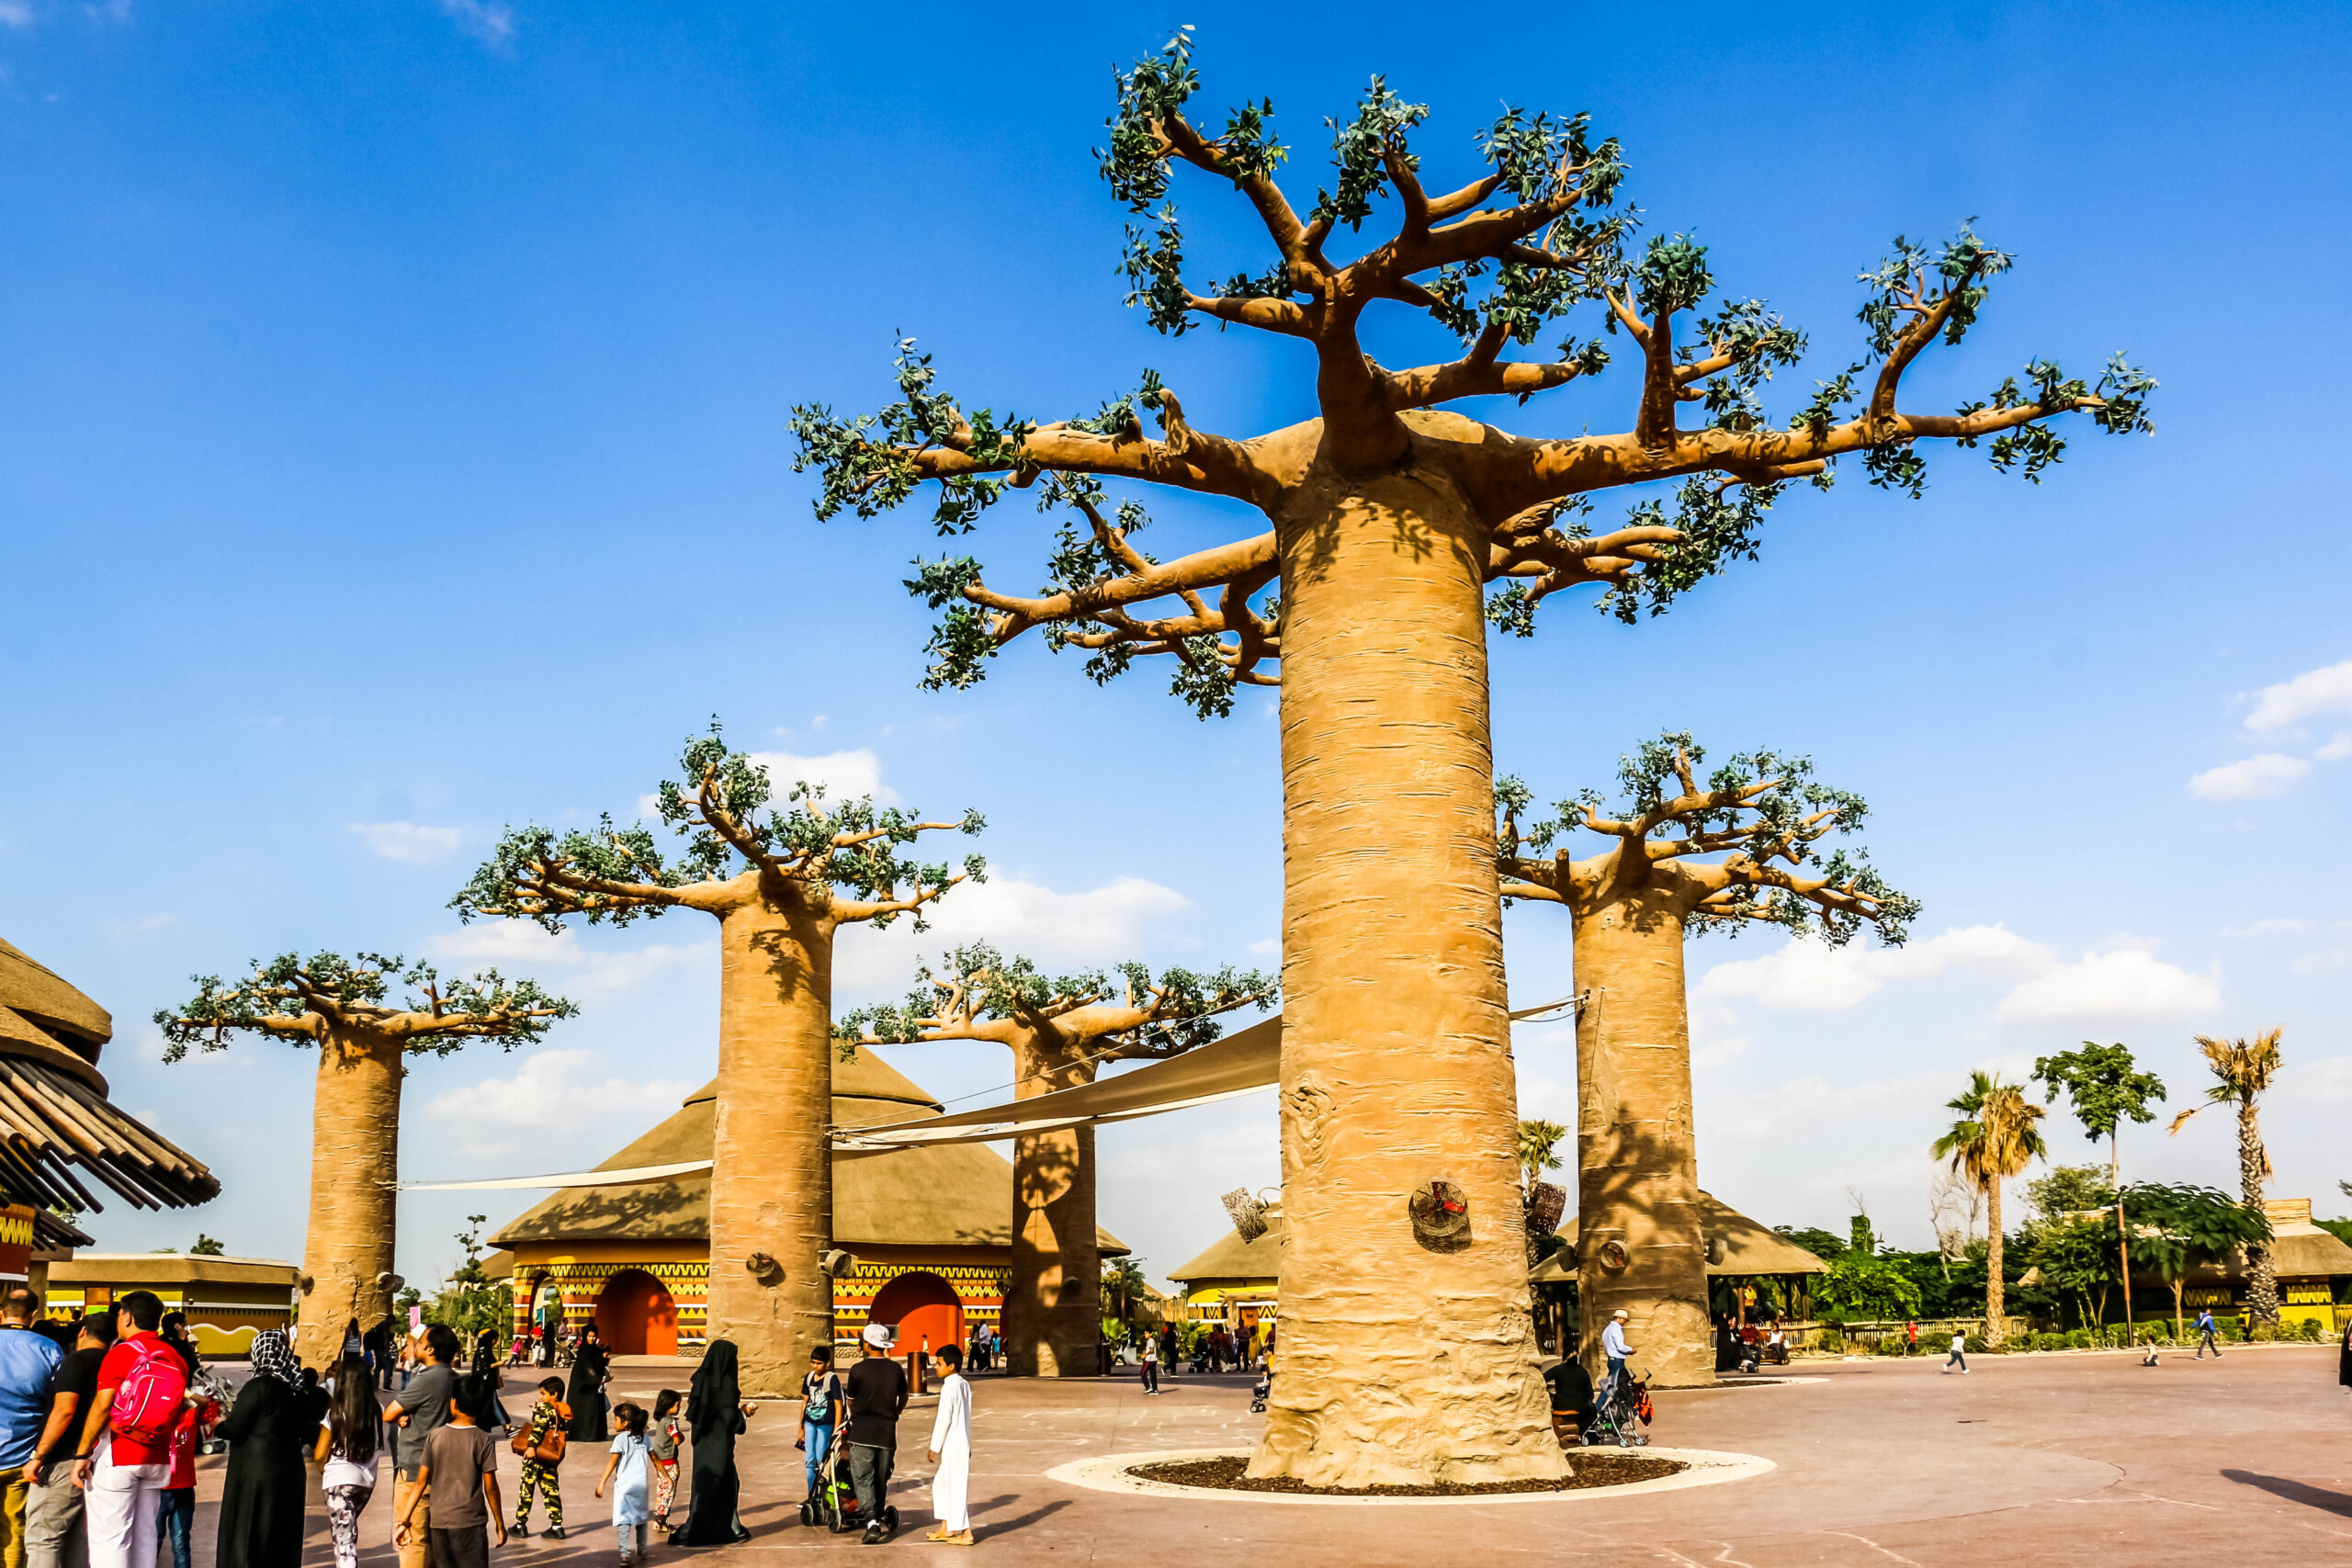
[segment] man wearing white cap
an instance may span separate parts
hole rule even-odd
[[[888,1356],[892,1334],[885,1325],[868,1323],[861,1334],[861,1360],[845,1380],[849,1416],[845,1434],[852,1483],[866,1524],[862,1544],[876,1544],[886,1540],[897,1522],[895,1510],[887,1510],[887,1489],[894,1467],[898,1420],[907,1404],[910,1391],[906,1371]]]
[[[1629,1320],[1629,1314],[1623,1308],[1613,1313],[1611,1322],[1603,1328],[1602,1340],[1607,1372],[1612,1375],[1621,1373],[1633,1350],[1626,1338],[1625,1326]]]

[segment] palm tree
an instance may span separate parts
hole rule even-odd
[[[1518,1155],[1525,1187],[1532,1189],[1546,1171],[1559,1169],[1562,1163],[1557,1154],[1558,1145],[1566,1139],[1567,1131],[1563,1124],[1546,1120],[1521,1120],[1518,1125]]]
[[[2199,1035],[2195,1037],[2216,1080],[2206,1091],[2205,1104],[2178,1112],[2168,1128],[2174,1135],[2200,1110],[2213,1104],[2236,1106],[2243,1202],[2251,1212],[2263,1213],[2264,1183],[2273,1171],[2258,1127],[2257,1098],[2268,1089],[2281,1064],[2279,1043],[2283,1031],[2276,1027],[2251,1039],[2231,1040]],[[2256,1243],[2246,1247],[2250,1280],[2248,1307],[2255,1322],[2276,1323],[2280,1316],[2270,1248]]]
[[[2038,1126],[2045,1109],[2027,1099],[2021,1087],[2002,1081],[1997,1075],[1973,1071],[1968,1090],[1947,1103],[1962,1117],[1931,1146],[1932,1157],[1949,1161],[1953,1170],[1986,1194],[1989,1235],[1986,1295],[1986,1341],[1996,1348],[2005,1337],[2004,1238],[2001,1213],[2002,1181],[2021,1174],[2033,1159],[2047,1156],[2046,1145]]]

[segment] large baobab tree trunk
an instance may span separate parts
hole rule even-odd
[[[1706,1385],[1716,1382],[1702,1221],[1696,1182],[1682,912],[1672,894],[1638,889],[1614,897],[1575,920],[1574,987],[1586,999],[1577,1016],[1578,1296],[1583,1318],[1581,1355],[1597,1377],[1602,1369],[1601,1333],[1614,1310],[1627,1310],[1637,1364],[1665,1388]],[[1612,1267],[1611,1241],[1623,1247],[1623,1267]]]
[[[1100,1374],[1101,1301],[1094,1131],[1090,1125],[1033,1135],[1015,1140],[1012,1257],[1002,1322],[1010,1372],[1047,1378]],[[1096,1064],[1052,1058],[1033,1047],[1015,1046],[1016,1098],[1024,1099],[1091,1082],[1096,1075]]]
[[[2250,1100],[2241,1100],[2238,1111],[2242,1189],[2245,1207],[2256,1213],[2263,1212],[2267,1155],[2259,1132],[2256,1108]],[[2258,1241],[2245,1247],[2248,1267],[2248,1309],[2252,1322],[2276,1324],[2280,1317],[2272,1249]]]
[[[339,1030],[326,1032],[319,1042],[320,1066],[314,1094],[312,1167],[303,1270],[312,1282],[301,1301],[295,1351],[306,1364],[325,1371],[341,1354],[346,1323],[356,1317],[364,1329],[390,1314],[390,1293],[380,1279],[393,1270],[396,1236],[396,1181],[403,1058],[401,1041],[374,1031]]]
[[[1997,1348],[2005,1338],[2006,1315],[2004,1238],[2002,1214],[2002,1179],[1996,1175],[1987,1187],[1988,1237],[1985,1337],[1987,1345]]]
[[[820,1268],[820,1256],[831,1244],[831,922],[801,912],[754,903],[722,915],[720,1045],[710,1206],[709,1336],[729,1338],[738,1347],[742,1393],[780,1398],[797,1390],[811,1346],[832,1342],[832,1283]]]
[[[1281,724],[1284,794],[1283,1039],[1281,1086],[1285,1247],[1276,1380],[1266,1430],[1249,1472],[1329,1486],[1558,1477],[1567,1466],[1551,1429],[1534,1347],[1517,1167],[1515,1084],[1510,1051],[1491,807],[1492,773],[1482,586],[1486,536],[1442,470],[1405,465],[1350,479],[1317,463],[1274,518],[1285,591]],[[1458,1183],[1468,1201],[1468,1233],[1435,1247],[1416,1237],[1408,1199],[1438,1177]]]

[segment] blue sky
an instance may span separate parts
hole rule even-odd
[[[1643,735],[1687,726],[1715,750],[1790,749],[1873,803],[1867,843],[1927,910],[1901,954],[1711,937],[1690,952],[1703,1184],[1765,1221],[1839,1224],[1859,1190],[1886,1233],[1924,1245],[1936,1111],[1974,1065],[2023,1066],[2087,1035],[2131,1042],[2187,1100],[2199,1079],[2189,1034],[2286,1025],[2290,1066],[2267,1116],[2280,1193],[2335,1200],[2352,1061],[2343,1014],[2352,943],[2331,834],[2352,778],[2342,389],[2346,17],[2331,8],[1984,7],[1960,19],[1858,8],[1680,7],[1672,33],[1622,8],[1519,7],[1513,48],[1486,21],[1435,31],[1427,7],[1207,7],[986,27],[963,9],[565,6],[451,0],[319,6],[0,3],[0,931],[113,1009],[115,1095],[216,1166],[229,1195],[201,1213],[96,1218],[107,1247],[185,1244],[201,1226],[243,1254],[298,1254],[311,1059],[268,1042],[166,1068],[144,1017],[209,973],[285,949],[382,947],[536,974],[587,1008],[538,1049],[421,1062],[409,1087],[407,1175],[534,1171],[601,1158],[711,1071],[713,933],[694,916],[556,941],[458,927],[442,907],[504,822],[628,814],[713,713],[743,742],[936,812],[981,808],[997,880],[944,906],[940,939],[988,934],[1051,963],[1272,961],[1279,905],[1279,785],[1269,699],[1204,727],[1147,670],[1103,690],[1035,646],[1012,650],[972,694],[920,693],[923,618],[898,584],[930,533],[918,517],[815,524],[785,425],[793,402],[880,403],[893,333],[916,333],[966,400],[1049,417],[1087,411],[1158,367],[1200,426],[1242,435],[1306,415],[1309,375],[1292,345],[1204,331],[1170,344],[1119,305],[1119,218],[1093,171],[1111,67],[1195,22],[1211,107],[1269,95],[1309,196],[1326,133],[1374,71],[1434,113],[1418,145],[1440,174],[1472,170],[1469,136],[1504,101],[1589,112],[1624,143],[1647,226],[1706,240],[1724,288],[1772,300],[1814,337],[1771,400],[1783,412],[1854,355],[1855,276],[1899,232],[1939,237],[1966,217],[2019,258],[1970,342],[1912,377],[1920,407],[1979,395],[2037,354],[2087,370],[2121,347],[2163,378],[2153,440],[2074,432],[2069,461],[2038,489],[1938,451],[1922,503],[1845,480],[1778,509],[1762,554],[1633,630],[1556,601],[1538,638],[1494,649],[1498,759],[1550,799],[1599,782]],[[1217,1191],[1275,1178],[1271,1100],[1106,1131],[1104,1214],[1159,1273],[1217,1234]],[[1634,382],[1619,371],[1485,418],[1538,434],[1626,424]],[[1509,917],[1513,993],[1521,1005],[1567,990],[1566,922],[1540,907]],[[2228,1184],[2235,1168],[2222,1123],[2128,1140],[2132,1171]],[[1203,271],[1262,265],[1233,198],[1196,181],[1178,187]],[[1521,1030],[1523,1111],[1573,1120],[1573,1055],[1564,1029]],[[844,1008],[903,986],[915,939],[851,932],[841,944]],[[937,1046],[898,1057],[943,1096],[983,1094],[1010,1075],[988,1051]],[[437,1276],[468,1199],[406,1200],[402,1267]],[[1045,525],[1012,504],[978,538],[999,581],[1036,573]],[[1163,552],[1250,526],[1227,502],[1154,502]],[[1401,312],[1371,344],[1392,363],[1443,347]]]

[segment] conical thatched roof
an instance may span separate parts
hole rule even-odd
[[[1826,1273],[1828,1266],[1820,1258],[1702,1191],[1699,1195],[1702,1214],[1702,1233],[1709,1243],[1722,1242],[1723,1260],[1707,1264],[1710,1277],[1742,1277]],[[1531,1271],[1531,1282],[1555,1282],[1575,1280],[1577,1269],[1564,1266],[1565,1253],[1556,1254]],[[1577,1219],[1570,1216],[1557,1232],[1571,1247],[1577,1240]]]
[[[913,1148],[886,1155],[834,1159],[834,1240],[853,1252],[860,1246],[1010,1246],[1013,1195],[1012,1163],[986,1145],[972,1144]],[[504,1226],[491,1239],[495,1246],[580,1240],[707,1241],[709,1183],[707,1175],[627,1186],[571,1189],[558,1192]],[[832,1120],[838,1128],[876,1125],[942,1110],[939,1101],[872,1053],[860,1048],[853,1060],[833,1065]],[[709,1159],[714,1148],[717,1084],[715,1079],[686,1099],[682,1109],[594,1168],[612,1170]],[[1115,1256],[1128,1249],[1107,1231],[1097,1230],[1103,1252]]]
[[[1200,1280],[1279,1279],[1286,1226],[1282,1214],[1275,1213],[1266,1215],[1267,1230],[1254,1240],[1245,1242],[1238,1232],[1228,1230],[1195,1258],[1166,1277],[1185,1288]]]
[[[88,1238],[50,1211],[102,1211],[97,1190],[110,1190],[139,1208],[182,1207],[204,1202],[219,1193],[219,1183],[200,1163],[108,1102],[107,1082],[95,1065],[112,1030],[110,1014],[63,979],[6,941],[0,941],[0,1201],[30,1205],[36,1212],[36,1238],[43,1246],[88,1244]]]

